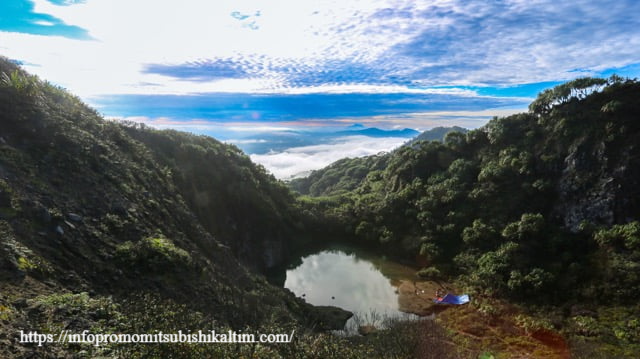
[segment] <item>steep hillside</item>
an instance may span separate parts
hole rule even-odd
[[[347,158],[339,160],[324,168],[313,171],[309,176],[294,179],[288,182],[289,187],[303,195],[319,196],[338,195],[356,189],[364,180],[368,176],[376,176],[379,171],[386,167],[389,155],[377,155],[364,158]],[[419,146],[420,141],[444,141],[447,134],[452,132],[465,133],[469,130],[455,126],[453,127],[436,127],[421,133],[410,141],[404,144],[403,147],[412,146]]]
[[[292,180],[287,185],[302,195],[321,196],[340,194],[353,190],[369,175],[386,167],[386,162],[387,156],[381,155],[376,155],[363,158],[347,158],[339,160],[324,168],[319,170],[313,171],[309,176]]]
[[[210,138],[105,120],[70,93],[28,74],[4,58],[0,63],[0,357],[279,357],[409,357],[437,352],[439,358],[475,355],[487,346],[482,342],[455,351],[468,331],[491,327],[504,313],[511,315],[500,330],[542,336],[537,342],[557,340],[559,329],[571,339],[572,350],[590,358],[596,355],[636,357],[640,349],[640,326],[636,295],[640,289],[640,148],[640,83],[615,77],[608,79],[579,79],[542,93],[526,113],[495,119],[476,131],[448,133],[443,142],[422,141],[379,156],[342,160],[291,185],[307,195],[298,198],[236,148]],[[308,237],[352,240],[422,264],[419,276],[450,280],[473,296],[473,306],[442,316],[459,335],[451,338],[434,322],[392,324],[389,329],[367,337],[343,338],[315,333],[308,328],[325,329],[342,324],[348,314],[335,309],[311,307],[285,290],[271,286],[259,273],[283,262],[291,251],[307,242]],[[201,329],[258,331],[276,333],[296,331],[295,341],[288,345],[113,345],[101,347],[70,343],[40,346],[17,342],[18,331],[122,333],[148,333]],[[518,314],[505,301],[533,309],[533,317]],[[537,307],[545,317],[533,321]],[[556,352],[565,354],[567,345],[563,344]],[[502,343],[513,349],[519,343]]]
[[[204,228],[221,242],[231,248],[233,253],[247,265],[262,271],[282,263],[293,245],[292,238],[296,237],[296,241],[300,242],[304,232],[301,216],[294,209],[294,199],[286,187],[266,172],[264,168],[251,162],[249,158],[234,146],[223,144],[210,137],[204,136],[197,136],[175,131],[158,131],[133,125],[123,128],[127,134],[147,147],[159,165],[170,170],[172,179],[181,195]]]
[[[89,356],[101,355],[166,357],[170,355],[193,357],[199,349],[215,357],[227,349],[216,347],[189,349],[173,346],[93,348],[89,345],[22,345],[16,340],[19,330],[53,332],[57,330],[137,333],[196,329],[259,328],[266,325],[295,325],[303,321],[312,325],[319,312],[280,288],[269,285],[263,277],[247,269],[242,263],[250,263],[253,269],[262,270],[282,261],[300,224],[293,211],[293,199],[287,189],[235,148],[212,139],[174,132],[138,128],[102,119],[96,112],[65,91],[24,72],[5,59],[0,60],[0,249],[0,357],[59,357],[82,350]]]
[[[513,243],[527,246],[528,260],[535,265],[539,257],[548,254],[550,247],[535,239],[542,233],[557,239],[552,248],[561,252],[571,248],[572,256],[585,258],[575,250],[590,252],[596,245],[587,232],[619,225],[631,225],[639,219],[640,144],[639,103],[640,83],[613,77],[609,80],[580,79],[544,93],[531,106],[530,112],[492,120],[484,127],[467,133],[453,132],[447,136],[445,142],[419,142],[382,156],[340,161],[318,172],[322,174],[298,182],[294,187],[310,195],[342,194],[332,212],[358,238],[387,246],[398,253],[421,254],[429,264],[440,266],[448,272],[459,270],[460,266],[451,265],[458,254],[480,254]],[[345,183],[343,192],[332,191],[332,183]],[[526,223],[533,226],[531,234],[522,233]],[[527,242],[526,238],[537,241],[538,245]]]
[[[434,322],[392,322],[389,327],[367,337],[344,338],[322,332],[342,328],[352,313],[333,307],[314,307],[295,297],[290,291],[270,285],[260,273],[287,260],[290,251],[305,244],[314,231],[327,232],[304,211],[286,187],[249,160],[239,149],[210,138],[171,131],[158,131],[138,125],[105,120],[70,93],[26,73],[6,59],[0,57],[0,358],[102,357],[107,358],[345,358],[406,358],[440,349],[440,358],[459,357],[447,334]],[[103,344],[56,342],[61,333],[118,334],[198,333],[225,332],[290,335],[291,343],[194,344],[174,343]],[[21,342],[21,332],[52,336],[54,343]]]
[[[323,174],[297,183],[295,188],[304,193],[333,197],[305,197],[306,207],[321,221],[331,224],[336,236],[355,239],[364,245],[383,248],[385,252],[410,259],[416,258],[423,268],[419,273],[422,277],[456,279],[476,297],[499,297],[530,305],[545,305],[570,315],[564,325],[578,331],[587,342],[597,337],[620,348],[632,348],[636,354],[639,349],[638,323],[620,319],[637,312],[637,294],[640,289],[640,124],[640,82],[614,77],[607,80],[584,78],[545,91],[531,104],[529,112],[492,120],[484,127],[467,133],[451,132],[443,142],[419,142],[380,157],[341,161],[319,172]],[[617,305],[622,306],[616,316],[621,322],[602,324],[597,320],[599,308],[608,310]],[[571,308],[576,303],[593,307],[584,314],[575,314]],[[346,183],[345,191],[332,191],[334,183]],[[353,168],[374,169],[364,175]],[[576,329],[588,322],[591,329]],[[327,185],[327,174],[335,180]]]

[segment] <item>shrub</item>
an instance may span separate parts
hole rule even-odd
[[[434,267],[425,267],[427,268],[423,268],[417,272],[418,276],[424,279],[429,279],[433,280],[440,279],[442,275],[441,274],[440,270]]]
[[[630,250],[636,250],[640,249],[640,222],[635,221],[622,225],[615,225],[609,229],[601,229],[595,233],[594,238],[601,247],[609,247],[607,246],[619,247],[623,246]]]
[[[158,236],[146,237],[137,242],[127,241],[121,244],[116,247],[116,258],[125,264],[139,267],[156,271],[165,271],[172,269],[188,266],[192,263],[192,259],[189,253],[178,247],[169,239],[161,235]]]

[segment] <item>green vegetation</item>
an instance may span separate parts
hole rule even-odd
[[[386,166],[385,156],[376,155],[364,158],[342,159],[335,162],[323,169],[314,171],[307,177],[292,180],[289,184],[290,187],[302,194],[314,196],[322,196],[343,194],[358,187],[365,178],[380,170]]]
[[[636,305],[634,293],[640,292],[640,222],[639,157],[640,124],[637,120],[640,109],[640,82],[613,76],[608,79],[581,78],[545,91],[531,104],[529,112],[494,119],[482,128],[465,133],[453,132],[442,142],[418,141],[381,156],[342,160],[303,179],[292,182],[291,187],[302,193],[318,197],[304,199],[301,203],[318,221],[326,223],[337,238],[353,238],[361,244],[409,259],[418,257],[424,268],[417,273],[427,278],[449,278],[468,290],[474,298],[493,297],[504,298],[530,307],[555,308],[575,303],[626,308]],[[597,321],[611,329],[620,325]],[[627,345],[617,339],[617,347]],[[361,168],[370,169],[364,176]]]
[[[640,164],[639,82],[625,79],[579,79],[541,93],[527,112],[493,120],[479,130],[447,133],[442,141],[415,141],[388,154],[339,161],[289,185],[303,195],[298,197],[235,147],[208,137],[151,129],[137,124],[106,121],[70,93],[28,74],[4,58],[0,60],[0,276],[0,340],[21,329],[128,332],[224,329],[299,333],[291,345],[186,346],[182,345],[92,347],[84,345],[49,346],[35,349],[10,340],[0,347],[0,357],[26,356],[30,351],[47,358],[79,353],[84,356],[129,357],[430,357],[503,357],[514,353],[564,357],[568,344],[578,357],[636,357],[639,350],[636,294],[640,291]],[[417,274],[425,278],[450,281],[473,297],[472,305],[439,314],[439,321],[390,323],[388,329],[349,339],[318,333],[320,312],[286,291],[269,285],[260,273],[285,262],[294,249],[325,238],[350,240],[423,265]]]
[[[190,254],[184,250],[178,247],[170,240],[161,235],[153,237],[146,237],[139,241],[135,242],[127,241],[116,246],[115,257],[125,265],[135,268],[146,268],[157,272],[184,269],[188,269],[192,262]]]
[[[179,192],[191,211],[195,214],[204,228],[221,242],[230,247],[234,254],[246,264],[261,270],[278,265],[271,258],[283,258],[282,253],[277,253],[279,247],[291,247],[295,245],[291,239],[293,236],[304,237],[304,222],[295,207],[294,198],[288,189],[271,175],[261,166],[253,164],[247,156],[234,146],[223,144],[207,136],[198,136],[176,131],[157,131],[144,126],[128,123],[123,129],[128,136],[144,145],[171,181],[171,185]]]
[[[492,120],[484,127],[467,133],[451,132],[443,142],[418,142],[382,156],[339,161],[312,177],[294,183],[292,187],[312,195],[332,194],[331,199],[306,200],[302,202],[318,218],[329,218],[334,224],[333,229],[370,245],[381,246],[401,256],[420,256],[428,264],[420,273],[431,277],[440,273],[459,277],[480,292],[540,303],[560,303],[570,299],[596,299],[605,293],[618,293],[616,300],[624,302],[631,292],[640,290],[637,269],[640,226],[637,221],[638,203],[633,198],[636,193],[637,163],[633,163],[639,149],[633,145],[640,128],[636,119],[640,103],[637,99],[640,83],[615,77],[608,79],[579,79],[546,91],[532,104],[530,112]],[[354,186],[339,186],[345,183],[358,183]],[[361,168],[370,169],[364,177]],[[591,200],[583,200],[585,192]]]
[[[338,160],[325,168],[313,171],[309,176],[292,180],[288,184],[291,188],[304,195],[319,196],[331,196],[344,194],[357,188],[367,177],[379,175],[383,169],[387,167],[388,155],[375,155],[364,158],[350,158]],[[410,147],[419,146],[421,141],[428,141],[451,142],[456,136],[460,136],[469,131],[460,127],[455,126],[453,127],[436,127],[430,130],[425,131],[404,145],[406,147]]]
[[[266,322],[254,328],[243,328],[242,333],[295,333],[291,343],[274,343],[229,345],[192,344],[132,345],[119,347],[118,353],[127,358],[139,358],[152,357],[156,358],[177,357],[199,358],[204,357],[235,358],[241,357],[256,358],[355,358],[410,358],[414,357],[435,358],[459,358],[459,352],[448,342],[448,337],[443,328],[433,321],[401,321],[386,319],[385,329],[363,337],[344,337],[323,333],[318,333],[304,327],[291,323],[284,325],[271,322]],[[128,322],[131,327],[127,328],[127,332],[152,333],[160,330],[167,333],[187,328],[193,332],[214,326],[218,332],[225,332],[232,329],[210,321],[203,313],[191,311],[186,307],[151,297],[146,297],[145,301],[150,304],[143,306],[135,305],[135,310],[128,309],[131,313]],[[150,307],[163,314],[152,313]]]
[[[451,133],[456,133],[465,134],[470,130],[457,126],[452,127],[435,127],[429,130],[423,132],[404,145],[406,146],[410,146],[420,141],[434,141],[447,142],[451,140],[452,136],[457,136],[456,134],[448,135]]]
[[[5,58],[0,60],[0,192],[0,305],[12,311],[3,310],[1,357],[19,357],[31,352],[47,357],[61,357],[79,353],[85,356],[116,356],[114,352],[95,351],[86,347],[62,346],[32,347],[13,340],[19,329],[68,329],[75,332],[95,328],[126,330],[131,323],[122,305],[146,306],[145,295],[155,293],[159,298],[216,320],[220,328],[245,329],[270,321],[279,325],[301,322],[315,310],[291,294],[268,284],[258,271],[283,263],[296,235],[304,230],[290,191],[236,148],[207,137],[152,129],[105,120],[76,97],[61,89],[26,73]],[[104,298],[118,308],[109,311],[109,318],[120,322],[100,324],[97,307]],[[148,316],[163,316],[149,308]],[[123,320],[117,313],[125,313]]]

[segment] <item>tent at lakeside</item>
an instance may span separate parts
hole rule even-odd
[[[468,295],[462,295],[458,296],[451,294],[446,294],[444,297],[440,298],[434,299],[434,302],[438,304],[443,304],[460,305],[468,303],[470,300]]]

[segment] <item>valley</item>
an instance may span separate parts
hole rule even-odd
[[[3,57],[0,68],[0,357],[204,357],[427,358],[590,357],[636,357],[640,350],[637,293],[639,289],[640,221],[640,147],[640,83],[618,77],[577,79],[542,92],[525,113],[494,119],[477,130],[448,132],[442,141],[415,141],[384,154],[342,160],[287,184],[277,179],[238,148],[207,136],[153,128],[128,121],[109,121],[67,91],[26,72]],[[244,346],[127,344],[100,347],[70,343],[40,346],[16,341],[19,330],[35,330],[52,335],[63,330],[144,333],[205,329],[297,332],[294,343]],[[372,325],[371,312],[435,314],[427,320],[390,320],[362,335],[340,336],[329,332],[342,329],[351,312],[361,312],[355,330]],[[428,302],[438,285],[456,294],[469,293],[471,304],[442,308]]]

